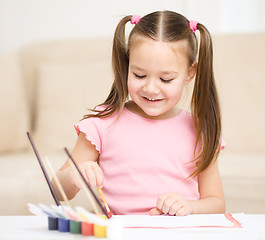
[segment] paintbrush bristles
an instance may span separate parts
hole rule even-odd
[[[65,203],[70,207],[71,207],[71,205],[67,197],[59,180],[50,162],[46,156],[44,157],[46,158],[44,158],[46,162],[48,167],[50,170],[53,176],[55,182],[61,195],[63,198]]]

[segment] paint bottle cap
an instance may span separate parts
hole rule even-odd
[[[122,239],[123,235],[123,226],[122,221],[121,221],[118,219],[112,218],[108,220],[107,223],[106,235],[108,240],[118,240]]]

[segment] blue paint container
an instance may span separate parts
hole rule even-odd
[[[70,231],[69,224],[70,220],[61,218],[59,218],[58,221],[58,230],[61,232],[68,232]]]
[[[52,217],[49,216],[48,219],[48,229],[51,230],[58,230],[58,218]]]

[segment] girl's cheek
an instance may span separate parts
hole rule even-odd
[[[128,91],[130,95],[134,94],[136,90],[136,88],[134,84],[130,81],[128,81]]]
[[[134,90],[136,90],[139,86],[139,82],[135,81],[137,80],[132,79],[128,79],[128,89],[131,90],[129,89]]]

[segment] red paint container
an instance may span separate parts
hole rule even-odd
[[[83,222],[81,224],[81,231],[82,235],[87,236],[92,236],[94,235],[93,226],[94,224],[93,223]]]

